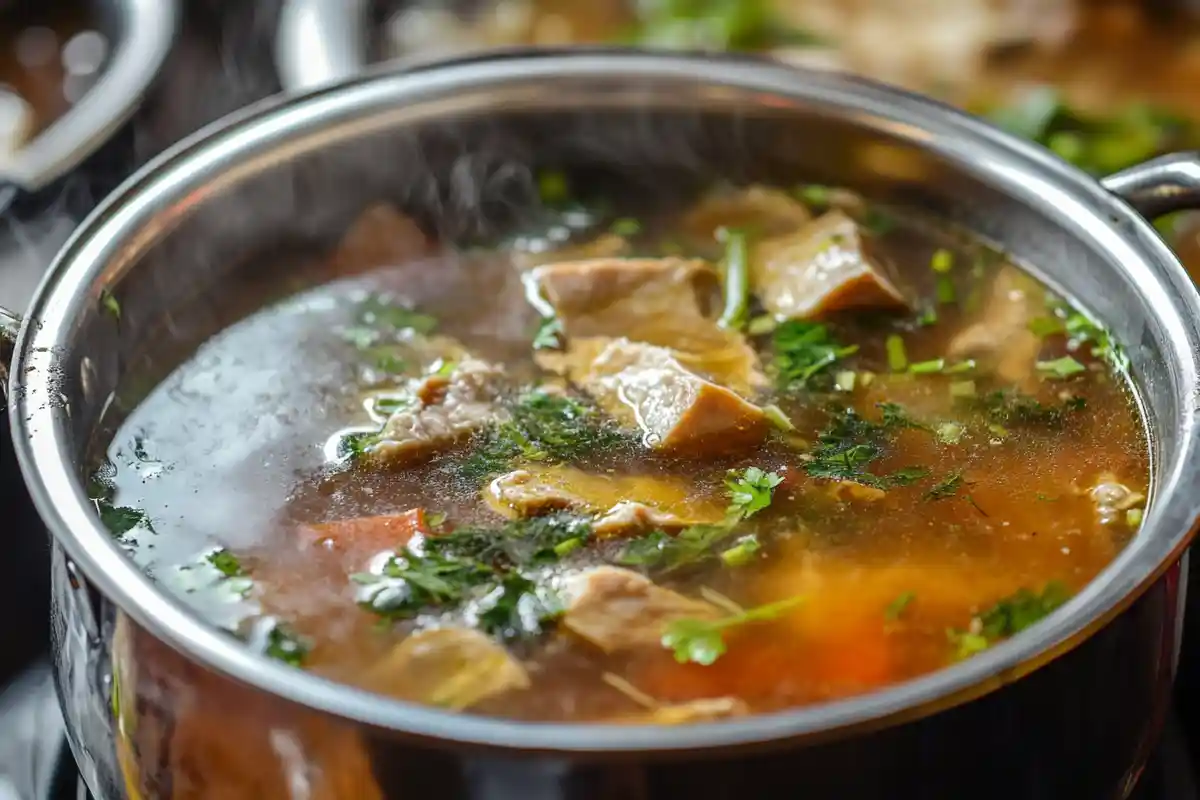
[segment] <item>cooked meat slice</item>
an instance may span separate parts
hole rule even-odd
[[[393,649],[386,658],[372,669],[371,683],[377,690],[399,698],[457,710],[467,709],[486,699],[508,691],[529,688],[530,678],[523,666],[500,645],[484,634],[472,629],[451,627],[421,631],[411,635]]]
[[[631,532],[655,529],[667,531],[676,530],[696,524],[713,523],[720,521],[720,516],[704,520],[688,519],[636,501],[621,501],[614,505],[592,524],[595,535],[602,537],[613,537],[625,535]]]
[[[354,274],[384,266],[392,266],[429,254],[432,250],[431,242],[412,219],[388,205],[378,205],[365,210],[346,233],[331,257],[331,268],[335,274],[342,275]]]
[[[566,353],[543,356],[539,361],[545,368],[561,372],[589,392],[604,409],[615,418],[642,430],[644,443],[652,449],[693,457],[702,457],[744,449],[759,443],[767,433],[768,425],[764,412],[732,391],[708,380],[684,366],[671,350],[626,339],[581,339],[570,341]]]
[[[950,342],[946,353],[954,359],[974,358],[983,367],[994,370],[998,377],[1027,391],[1034,391],[1037,387],[1036,364],[1042,341],[1028,326],[1043,310],[1042,294],[1033,278],[1023,274],[1014,266],[1005,266],[996,274],[986,298],[979,321],[958,332]]]
[[[711,313],[719,284],[715,271],[703,261],[692,259],[617,259],[612,258],[550,264],[533,270],[531,278],[561,323],[567,338],[622,336],[631,340],[671,348],[694,368],[744,395],[767,384],[756,355],[741,334],[720,328]]]
[[[788,234],[762,240],[752,248],[751,259],[752,280],[757,294],[765,309],[778,318],[806,319],[837,310],[866,308],[904,308],[908,303],[889,278],[881,264],[871,255],[855,221],[844,213],[835,210]]]
[[[598,535],[612,536],[653,527],[672,530],[700,523],[721,521],[724,510],[714,502],[694,497],[685,483],[670,478],[644,475],[601,475],[561,466],[533,466],[497,477],[488,487],[484,500],[499,514],[510,517],[528,517],[566,509],[602,515],[593,528]]]
[[[575,576],[567,582],[563,595],[567,607],[560,624],[568,631],[609,653],[635,648],[660,646],[664,628],[673,621],[684,618],[713,619],[721,614],[714,606],[657,586],[645,577],[629,570],[608,566],[601,566]]]
[[[675,704],[663,705],[637,713],[616,717],[608,721],[614,723],[673,725],[715,721],[738,716],[744,716],[750,713],[750,709],[742,700],[732,697],[718,697],[701,699]]]
[[[528,251],[518,251],[513,254],[513,263],[523,272],[543,265],[585,259],[612,258],[626,255],[630,248],[626,238],[610,233],[582,243],[570,244],[560,248],[536,252]]]
[[[507,418],[506,412],[497,404],[502,388],[503,372],[496,366],[474,359],[468,359],[458,364],[448,377],[434,376],[421,381],[413,392],[414,396],[428,398],[432,401],[401,409],[391,416],[385,424],[378,440],[370,449],[371,456],[390,462],[408,461],[430,456],[434,451],[452,445],[489,423],[502,421]]]
[[[683,228],[693,237],[703,241],[713,241],[715,231],[721,227],[754,229],[759,235],[771,236],[793,232],[811,220],[811,215],[805,205],[780,190],[762,186],[752,186],[744,189],[727,189],[714,192],[703,199],[685,215],[682,222]]]

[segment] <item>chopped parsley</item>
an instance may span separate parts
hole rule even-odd
[[[996,390],[985,395],[959,398],[967,406],[983,413],[990,422],[1000,426],[1057,428],[1062,427],[1072,414],[1081,410],[1087,405],[1083,397],[1069,397],[1060,404],[1044,404],[1033,398],[1013,390]]]
[[[504,641],[522,638],[539,634],[549,624],[561,616],[563,609],[557,598],[546,592],[540,590],[534,582],[517,573],[509,573],[502,578],[499,584],[484,600],[485,608],[478,615],[478,626],[486,633]]]
[[[520,572],[523,568],[557,561],[584,544],[592,534],[587,519],[565,513],[508,522],[497,526],[467,526],[423,539],[423,553],[406,547],[390,558],[379,573],[359,573],[350,577],[361,586],[359,604],[386,619],[411,619],[423,611],[459,609],[470,601],[478,601],[477,623],[485,632],[505,639],[536,635],[561,612],[557,600]]]
[[[206,560],[210,564],[226,577],[231,578],[246,576],[238,557],[224,548],[220,548],[207,555]]]
[[[564,329],[561,321],[556,317],[543,317],[534,335],[532,346],[534,350],[549,349],[560,349],[563,343],[562,338]]]
[[[677,662],[710,665],[726,652],[727,648],[724,638],[725,631],[748,623],[773,620],[795,608],[803,602],[803,598],[797,597],[746,610],[714,620],[687,618],[675,620],[667,625],[661,638],[663,647],[672,651]]]
[[[904,468],[893,475],[883,476],[873,474],[866,468],[882,454],[889,433],[900,428],[925,428],[910,419],[900,405],[891,403],[880,404],[883,414],[882,422],[878,423],[865,419],[850,407],[835,410],[828,426],[818,434],[817,444],[805,466],[806,471],[811,477],[839,481],[849,481],[881,489],[896,485],[906,485],[920,479],[925,474],[917,475],[917,467]]]
[[[264,649],[266,655],[295,667],[301,667],[311,648],[311,643],[306,638],[299,635],[287,624],[280,622],[275,622],[267,634]]]
[[[914,592],[910,591],[905,591],[899,595],[885,608],[884,613],[885,620],[890,621],[896,621],[902,616],[914,600],[916,596]]]
[[[1066,603],[1071,596],[1065,585],[1057,581],[1051,581],[1045,585],[1040,593],[1024,588],[1001,600],[975,618],[967,631],[952,629],[947,631],[948,638],[955,647],[958,659],[968,657],[986,649],[997,641],[1015,635],[1037,623]]]
[[[796,320],[789,320],[778,325],[773,332],[773,353],[772,368],[779,388],[784,391],[793,391],[805,388],[811,379],[839,361],[857,352],[858,345],[842,345],[832,337],[826,325],[820,323]]]
[[[949,498],[955,496],[962,485],[963,481],[961,473],[953,473],[941,481],[933,487],[925,494],[925,498],[931,500],[937,500]]]
[[[483,480],[505,471],[517,460],[565,462],[573,462],[615,449],[628,443],[629,437],[601,414],[594,406],[570,397],[534,390],[523,395],[510,407],[511,419],[476,435],[469,455],[460,466],[462,477],[472,480]]]
[[[748,468],[739,476],[732,472],[726,479],[725,484],[730,493],[731,502],[727,512],[732,517],[745,519],[768,507],[771,503],[773,491],[782,481],[782,476],[753,466]]]

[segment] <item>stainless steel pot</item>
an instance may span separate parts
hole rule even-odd
[[[578,49],[477,58],[401,73],[378,71],[312,95],[253,107],[182,143],[140,171],[104,202],[61,251],[19,335],[10,378],[11,415],[22,471],[55,543],[55,642],[59,681],[73,749],[97,797],[328,798],[332,797],[563,798],[767,797],[786,792],[812,798],[1079,798],[1124,796],[1134,784],[1161,725],[1177,652],[1185,554],[1200,505],[1190,493],[1200,475],[1200,297],[1179,264],[1142,215],[1200,206],[1200,153],[1164,157],[1098,183],[1043,151],[944,105],[860,80],[755,60]],[[294,279],[286,254],[329,247],[361,209],[386,198],[450,235],[473,231],[519,203],[533,165],[588,169],[643,195],[715,178],[805,180],[848,185],[873,198],[919,205],[1005,247],[1047,282],[1107,322],[1129,351],[1152,439],[1153,499],[1139,534],[1101,576],[1044,623],[970,660],[886,691],[783,713],[681,728],[528,724],[451,714],[380,698],[269,661],[205,624],[135,568],[101,526],[81,486],[102,412],[137,401],[130,393],[165,374],[245,306],[249,287]]]

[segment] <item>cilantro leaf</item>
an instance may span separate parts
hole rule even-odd
[[[796,320],[789,320],[778,325],[773,332],[773,355],[772,367],[779,389],[786,391],[793,391],[805,388],[811,379],[839,361],[857,352],[858,345],[845,346],[834,340],[825,324]]]
[[[728,511],[729,515],[744,519],[752,516],[770,505],[774,489],[783,481],[782,476],[753,466],[747,468],[740,477],[732,471],[724,483],[729,491],[731,501]]]
[[[666,626],[661,638],[662,647],[673,651],[676,661],[680,663],[691,662],[707,666],[714,662],[728,650],[723,636],[726,630],[748,623],[773,620],[803,603],[803,597],[796,597],[750,609],[713,620],[686,618],[674,620]]]

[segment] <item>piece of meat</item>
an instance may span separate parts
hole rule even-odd
[[[993,370],[1001,380],[1019,387],[1028,393],[1037,389],[1036,363],[1042,344],[1040,337],[1029,328],[1030,322],[1044,312],[1042,293],[1033,279],[1012,266],[1004,266],[996,274],[987,295],[978,321],[959,331],[952,339],[947,349],[947,355],[954,360],[973,358],[983,368]]]
[[[525,668],[499,644],[483,633],[470,628],[448,627],[420,631],[409,636],[372,668],[369,680],[374,689],[399,698],[455,710],[467,709],[486,699],[508,691],[529,688],[530,680]]]
[[[792,233],[761,240],[753,246],[750,259],[753,286],[764,308],[778,319],[808,319],[839,310],[870,308],[893,309],[905,308],[908,302],[893,283],[880,262],[874,258],[855,221],[841,211],[833,210]]]
[[[717,697],[700,699],[681,703],[662,705],[637,713],[619,716],[605,721],[610,723],[625,724],[679,725],[700,722],[710,722],[749,714],[750,710],[746,703],[735,697]]]
[[[531,465],[527,468],[501,475],[492,481],[485,492],[485,501],[497,513],[510,518],[537,516],[559,510],[569,510],[600,515],[592,527],[599,536],[613,536],[650,529],[677,530],[694,524],[719,522],[724,516],[723,508],[713,501],[695,496],[686,483],[672,478],[646,475],[593,474],[572,467]]]
[[[792,232],[809,222],[812,216],[804,204],[779,189],[755,185],[744,189],[723,189],[707,195],[683,217],[681,226],[692,237],[705,242],[713,241],[715,232],[720,228],[742,228],[753,231],[759,236],[773,236]]]
[[[733,391],[706,379],[683,365],[672,350],[622,338],[618,339],[579,339],[570,341],[566,352],[541,355],[538,362],[546,368],[564,374],[592,395],[600,406],[616,419],[641,429],[646,446],[655,450],[692,457],[704,457],[747,449],[760,443],[768,432],[769,424],[762,409],[750,403]]]
[[[560,624],[566,630],[608,653],[643,647],[660,647],[665,626],[681,618],[714,619],[720,615],[719,610],[706,602],[695,600],[656,585],[647,578],[629,570],[608,566],[601,566],[576,575],[567,581],[563,593],[566,610]]]
[[[718,327],[712,312],[719,287],[718,275],[707,263],[693,258],[627,259],[608,258],[550,264],[538,268],[530,274],[536,287],[553,310],[567,338],[622,337],[672,349],[693,368],[746,396],[767,384],[756,354],[741,334]]]
[[[559,248],[535,252],[529,251],[515,251],[512,256],[513,263],[520,271],[527,271],[543,265],[577,260],[620,257],[626,255],[630,249],[628,241],[624,238],[615,234],[609,233],[581,243],[569,244]]]
[[[391,463],[408,462],[428,457],[438,450],[453,445],[486,425],[507,420],[507,413],[497,404],[503,388],[504,374],[499,367],[474,359],[467,359],[457,365],[448,377],[432,377],[420,382],[413,392],[415,397],[430,397],[434,401],[400,409],[390,417],[384,426],[379,439],[369,450],[370,457]]]
[[[367,270],[396,265],[427,255],[432,251],[432,243],[415,222],[389,205],[378,205],[369,208],[361,214],[345,234],[330,258],[330,267],[334,274],[341,275],[357,274]]]

